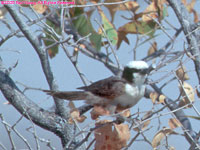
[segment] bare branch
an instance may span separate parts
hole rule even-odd
[[[189,15],[187,10],[183,4],[180,0],[168,0],[168,1],[170,5],[174,11],[181,25],[187,41],[188,43],[188,49],[194,57],[195,59],[192,61],[194,62],[197,75],[200,84],[200,31],[196,30],[192,30],[193,28],[193,21],[191,19],[190,15]]]

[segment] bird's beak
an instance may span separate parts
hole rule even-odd
[[[156,65],[155,64],[151,64],[153,65],[149,66],[149,68],[145,69],[144,69],[140,72],[143,74],[148,74],[156,68]]]

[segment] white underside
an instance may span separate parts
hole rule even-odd
[[[143,85],[139,87],[136,87],[129,84],[128,83],[125,87],[126,94],[122,95],[123,96],[118,97],[113,101],[115,105],[118,105],[119,104],[123,106],[123,107],[127,107],[127,106],[131,107],[133,106],[144,96],[145,86]]]

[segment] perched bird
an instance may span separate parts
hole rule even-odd
[[[131,61],[125,66],[121,77],[114,76],[92,83],[91,85],[77,88],[83,90],[81,91],[50,91],[46,90],[47,94],[51,95],[54,97],[71,101],[76,100],[85,100],[88,104],[101,106],[105,108],[112,114],[120,110],[123,110],[129,108],[133,106],[144,96],[145,88],[145,81],[148,74],[151,70],[148,68],[150,68],[146,62],[142,61]]]

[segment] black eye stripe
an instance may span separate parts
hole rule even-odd
[[[137,73],[146,74],[146,70],[148,69],[141,69],[131,68],[125,67],[124,71],[128,73],[128,72],[131,73]]]
[[[126,67],[125,69],[129,72],[141,72],[141,69],[131,68]]]
[[[131,71],[134,72],[141,72],[141,69],[130,68]]]

